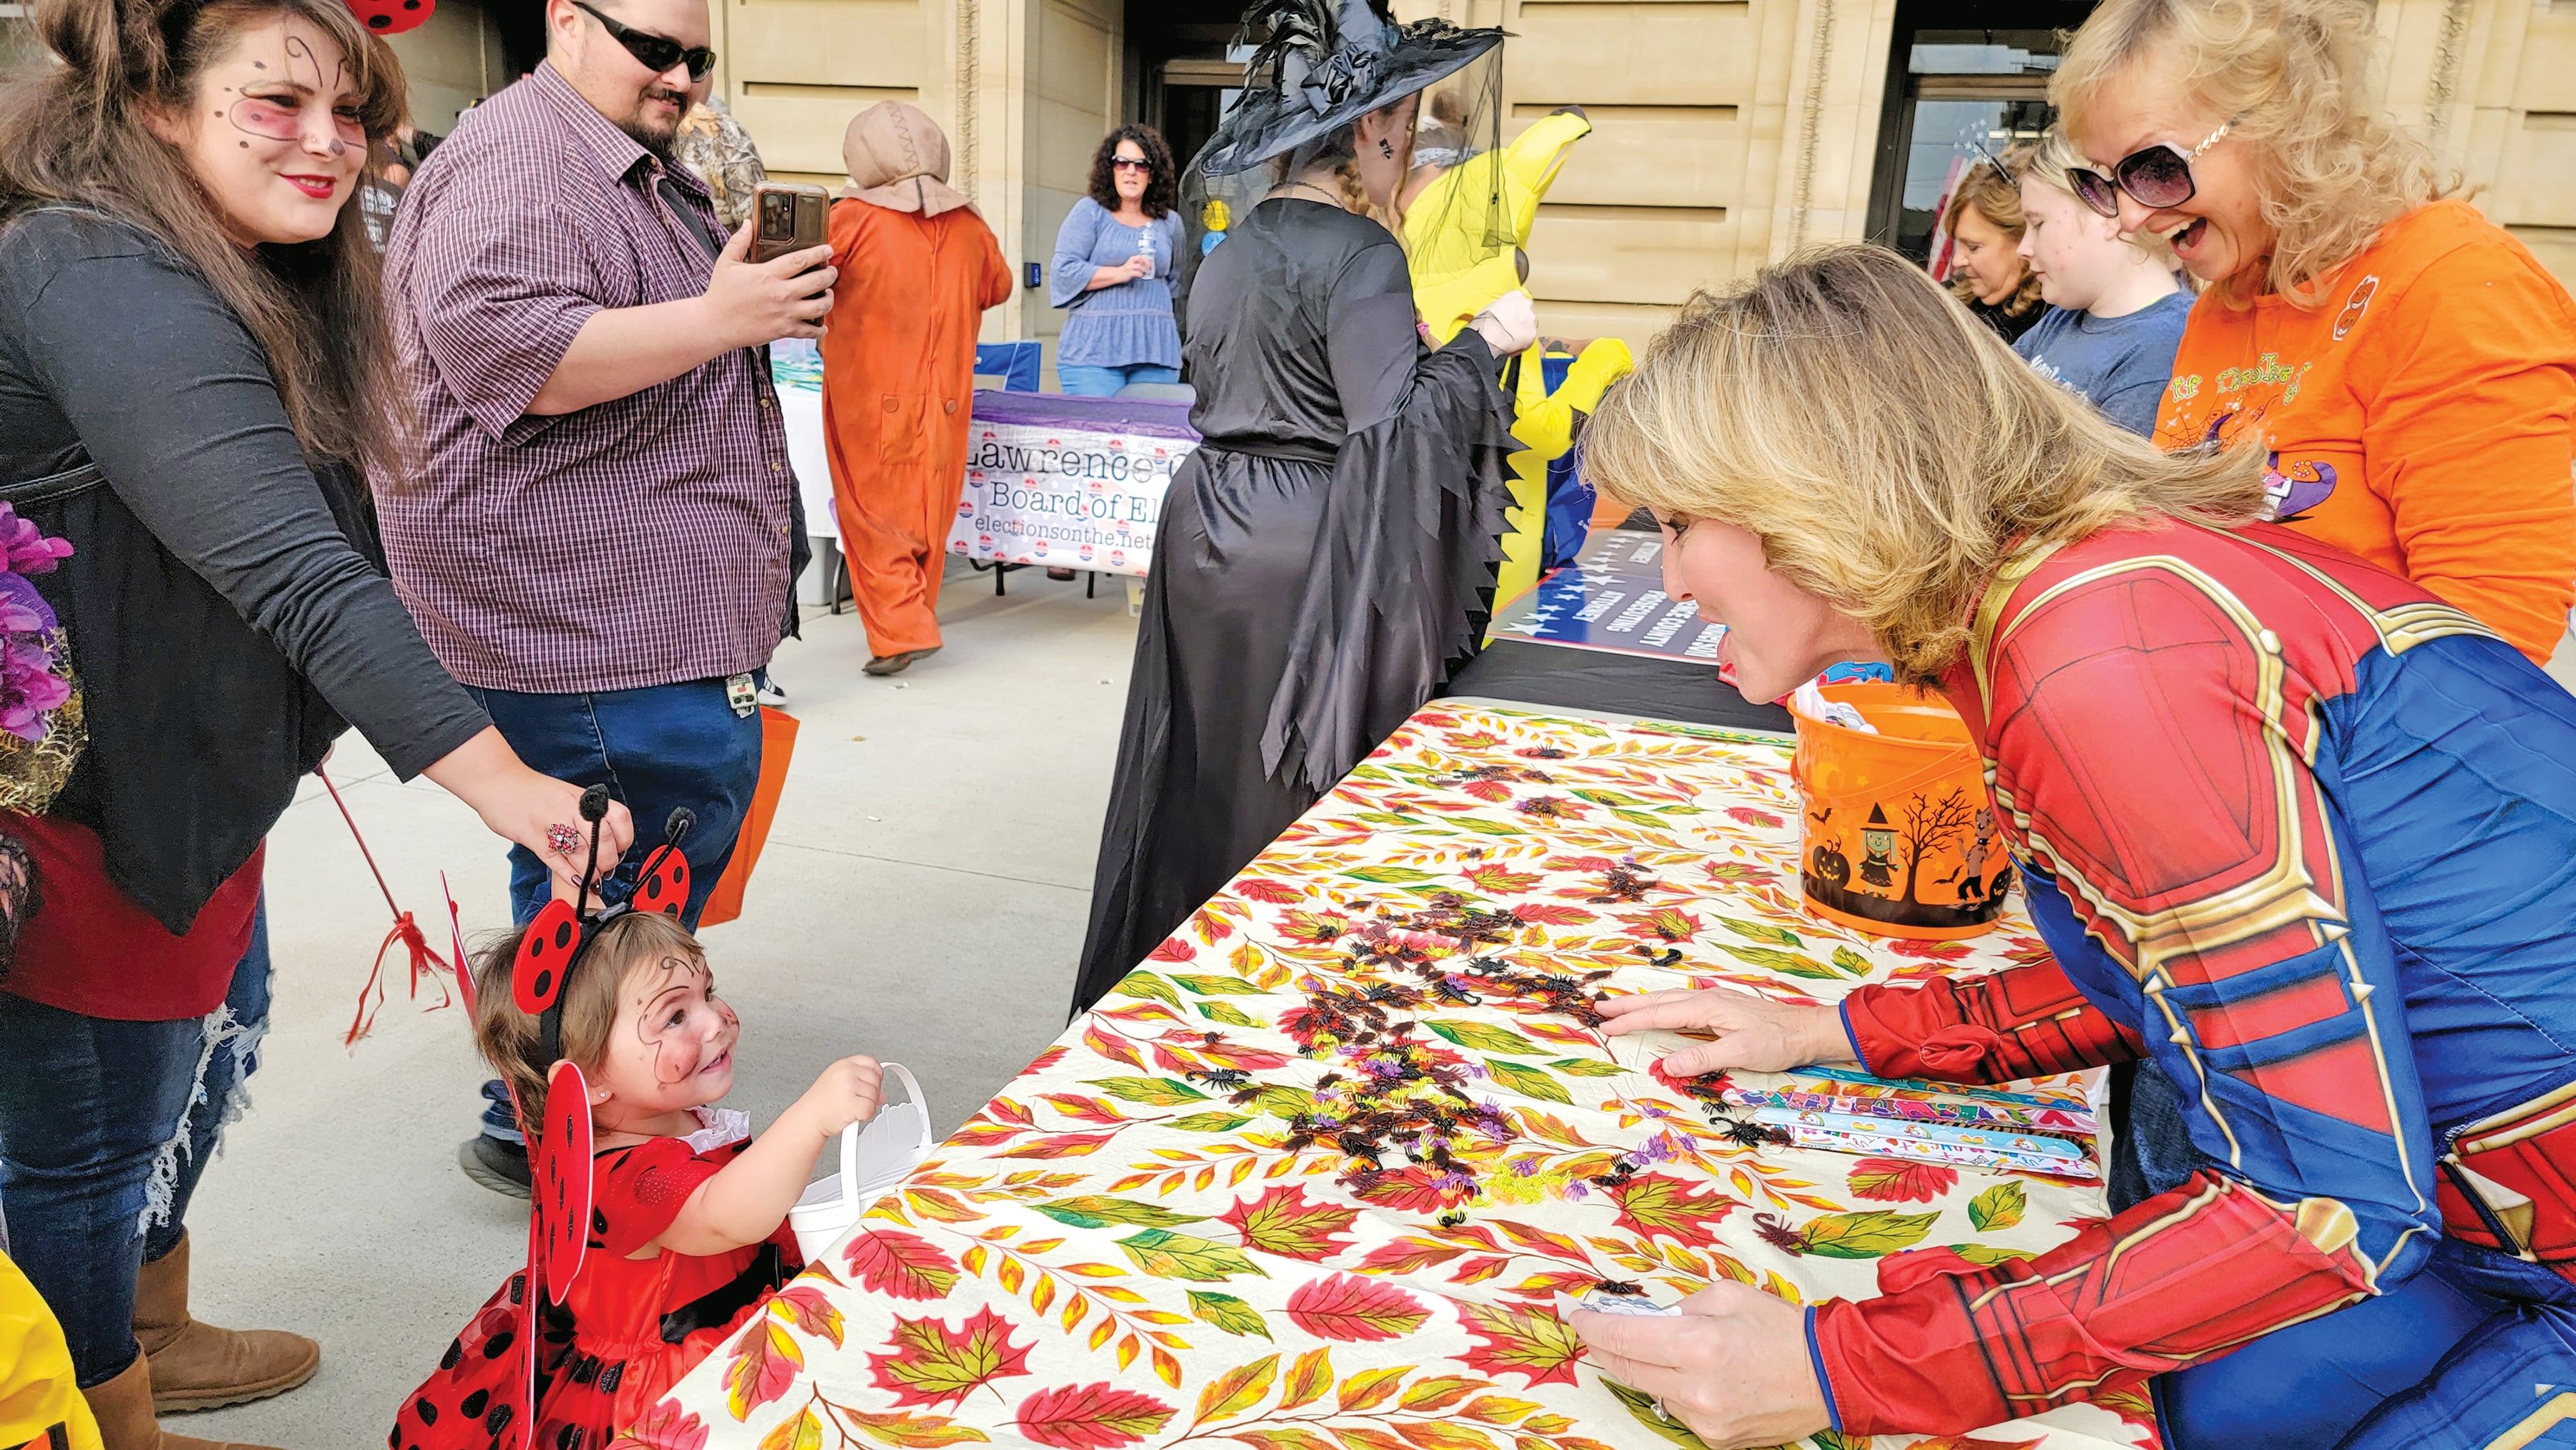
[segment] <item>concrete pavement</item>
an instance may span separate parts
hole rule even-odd
[[[1007,599],[954,559],[941,610],[947,648],[890,681],[860,675],[868,651],[855,615],[807,610],[806,638],[783,645],[774,667],[803,726],[778,821],[739,921],[710,929],[705,940],[722,990],[744,1019],[734,1105],[764,1123],[834,1057],[856,1050],[907,1063],[923,1083],[938,1134],[951,1132],[1063,1028],[1134,639],[1123,587],[1105,577],[1095,601],[1033,569],[1011,575]],[[397,1406],[524,1252],[526,1205],[473,1186],[455,1165],[456,1146],[472,1129],[482,1079],[460,1010],[423,1014],[397,993],[354,1053],[339,1044],[389,916],[345,827],[318,785],[310,785],[271,836],[267,897],[277,971],[275,1015],[246,1119],[232,1126],[191,1210],[198,1315],[216,1324],[294,1328],[323,1342],[323,1368],[308,1386],[265,1403],[170,1419],[181,1433],[304,1450],[382,1445]],[[501,847],[464,807],[428,783],[397,784],[353,734],[329,766],[398,898],[446,952],[439,872],[453,882],[469,936],[508,925]]]

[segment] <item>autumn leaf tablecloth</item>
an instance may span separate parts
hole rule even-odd
[[[1615,1280],[1669,1303],[1723,1276],[1799,1301],[1874,1293],[1876,1259],[1919,1244],[2028,1255],[2103,1212],[2098,1192],[2052,1180],[1727,1140],[1697,1097],[1653,1066],[1678,1038],[1605,1038],[1585,1021],[1593,994],[1724,983],[1820,1002],[1863,982],[1995,968],[2043,953],[2018,906],[1999,931],[1966,944],[1891,943],[1823,923],[1798,906],[1796,797],[1785,746],[1763,737],[1435,704],[1414,718],[870,1213],[858,1229],[635,1427],[631,1443],[668,1450],[1039,1445],[1055,1450],[1591,1450],[1700,1444],[1584,1363],[1554,1299]],[[2142,1400],[2070,1408],[1964,1440],[1876,1443],[2064,1449],[2152,1444]],[[1819,1450],[1870,1443],[1825,1434]]]

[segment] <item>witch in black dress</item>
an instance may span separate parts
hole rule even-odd
[[[1403,249],[1385,222],[1410,167],[1423,92],[1439,85],[1498,95],[1500,30],[1463,30],[1432,19],[1398,28],[1367,0],[1266,0],[1245,17],[1244,42],[1258,44],[1246,91],[1193,165],[1186,211],[1196,241],[1215,223],[1223,235],[1188,280],[1185,355],[1203,444],[1176,473],[1167,494],[1146,589],[1122,738],[1074,1006],[1078,1014],[1096,1001],[1435,692],[1451,669],[1472,654],[1489,603],[1503,520],[1508,417],[1499,361],[1532,342],[1536,324],[1527,294],[1513,293],[1436,351],[1422,340]],[[1455,202],[1493,208],[1500,238],[1499,197]]]

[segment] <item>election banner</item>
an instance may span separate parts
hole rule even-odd
[[[1488,636],[1615,653],[1669,658],[1715,665],[1726,627],[1699,619],[1696,604],[1672,600],[1664,593],[1661,555],[1665,546],[1660,534],[1623,530],[1595,531],[1575,561],[1546,576],[1534,589],[1497,613]]]
[[[1146,574],[1165,493],[1177,467],[1199,444],[1188,422],[1188,404],[985,391],[976,393],[964,489],[949,539],[950,552],[989,562],[1056,566],[1134,576]]]

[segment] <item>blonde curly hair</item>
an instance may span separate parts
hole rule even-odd
[[[2369,67],[2375,32],[2369,0],[2105,0],[2072,36],[2049,88],[2064,128],[2080,143],[2103,87],[2135,66],[2152,65],[2229,125],[2228,143],[2249,147],[2261,215],[2277,234],[2263,282],[2303,309],[2323,305],[2326,280],[2398,217],[2459,189],[2440,175],[2431,147],[2387,117]],[[2258,289],[2240,275],[2217,284],[2223,298],[2241,305]]]
[[[2161,452],[2036,372],[1910,261],[1882,247],[1843,244],[1770,265],[1722,296],[1700,292],[1647,348],[1634,373],[1611,390],[1587,427],[1580,469],[1598,485],[1667,519],[1720,521],[1755,534],[1771,567],[1869,628],[1903,680],[1929,685],[1962,653],[1973,609],[1999,566],[2015,553],[2163,515],[2228,526],[2256,518],[2265,504],[2260,450]]]

